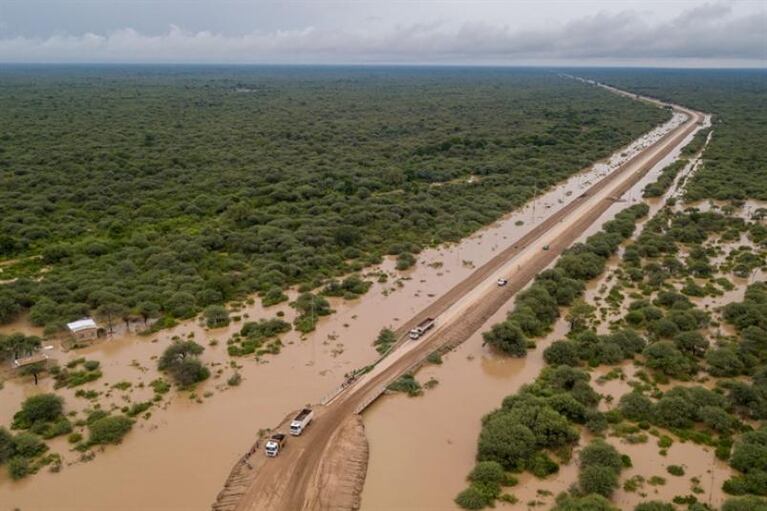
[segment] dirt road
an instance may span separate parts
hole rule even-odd
[[[633,186],[648,171],[678,146],[695,130],[704,115],[679,107],[675,108],[689,117],[685,122],[615,170],[504,250],[401,327],[397,333],[403,337],[409,329],[425,317],[437,317],[438,326],[420,340],[404,342],[369,373],[325,406],[316,407],[316,420],[300,438],[291,437],[285,450],[279,457],[268,460],[259,452],[236,465],[214,508],[218,510],[278,510],[283,511],[343,509],[353,509],[353,500],[343,505],[328,498],[335,490],[327,482],[332,479],[322,474],[324,459],[342,449],[354,450],[354,446],[341,446],[338,430],[348,423],[348,418],[382,391],[386,385],[419,363],[435,349],[464,341],[539,273],[549,265],[610,207],[613,202]],[[495,279],[502,274],[509,282],[505,287],[494,286]]]

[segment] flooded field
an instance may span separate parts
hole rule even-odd
[[[228,357],[225,341],[241,327],[237,322],[224,329],[209,330],[191,321],[151,336],[121,335],[73,352],[63,352],[54,341],[46,352],[61,364],[78,357],[100,361],[104,377],[78,388],[102,393],[94,402],[75,396],[75,389],[58,389],[65,398],[67,411],[75,411],[79,419],[98,402],[103,409],[116,409],[152,396],[146,385],[159,376],[155,360],[174,338],[191,338],[207,348],[201,358],[211,367],[212,378],[190,393],[171,391],[146,419],[141,418],[121,446],[104,448],[92,461],[82,463],[63,438],[51,442],[51,448],[65,459],[62,473],[54,474],[43,471],[18,483],[0,475],[0,504],[21,508],[92,509],[207,509],[233,463],[262,429],[268,428],[305,403],[317,402],[343,380],[343,374],[372,362],[377,356],[371,342],[383,326],[395,327],[472,272],[473,268],[492,258],[494,252],[512,242],[576,195],[580,191],[681,121],[677,117],[661,130],[657,130],[612,158],[546,192],[535,201],[456,245],[423,251],[415,269],[401,274],[394,272],[391,259],[372,271],[384,270],[391,275],[387,283],[375,283],[368,294],[356,301],[331,300],[337,313],[320,321],[316,331],[302,338],[295,331],[283,336],[283,352],[260,359]],[[482,349],[478,334],[464,349],[479,351],[466,354],[467,367],[477,367],[498,382],[498,394],[482,400],[468,398],[477,406],[475,414],[457,408],[455,412],[475,419],[508,392],[508,374],[536,375],[541,366],[531,357],[523,361],[496,360]],[[53,382],[45,376],[37,387],[30,378],[5,380],[0,395],[0,423],[9,424],[24,397],[51,390]],[[285,304],[265,310],[258,303],[237,312],[245,321],[272,317],[281,309],[290,320],[294,312]],[[23,321],[2,327],[3,334],[18,331],[41,333]],[[224,383],[236,371],[242,375],[243,382],[234,388]],[[432,393],[444,392],[448,385],[439,385]],[[76,490],[84,483],[88,484],[88,493]]]
[[[513,303],[509,303],[465,343],[445,357],[442,366],[428,366],[417,373],[418,381],[425,382],[434,379],[439,383],[417,399],[398,394],[384,397],[364,413],[370,447],[370,460],[362,500],[362,511],[404,510],[436,510],[459,509],[452,500],[466,485],[465,476],[474,465],[481,417],[500,405],[501,400],[535,378],[543,366],[542,351],[550,343],[567,333],[568,325],[561,318],[555,325],[554,331],[539,342],[537,349],[529,351],[523,360],[496,355],[482,345],[481,332],[504,318]],[[524,509],[528,502],[566,490],[577,477],[577,467],[573,463],[562,467],[560,473],[545,481],[539,481],[528,474],[521,476],[520,483],[510,491],[519,498],[519,504],[506,507]],[[603,223],[631,204],[640,201],[642,188],[657,178],[662,168],[676,159],[679,153],[675,151],[657,165],[583,234],[582,240],[600,230]],[[650,201],[651,215],[662,207],[663,200]],[[598,279],[588,287],[594,295],[604,282]]]

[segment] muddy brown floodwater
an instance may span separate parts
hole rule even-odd
[[[370,452],[367,477],[362,496],[362,511],[459,510],[453,499],[466,485],[465,478],[475,463],[476,443],[481,425],[480,418],[499,406],[503,398],[536,378],[544,365],[542,353],[545,346],[567,333],[568,326],[561,317],[550,334],[538,341],[538,347],[521,360],[496,354],[482,344],[481,333],[503,318],[513,305],[511,301],[505,306],[469,339],[445,357],[442,365],[425,367],[417,373],[418,381],[425,382],[433,378],[440,382],[421,397],[411,398],[399,393],[385,396],[364,412]],[[562,467],[560,473],[544,481],[523,475],[519,485],[509,490],[520,499],[511,509],[524,509],[529,501],[543,498],[537,491],[556,493],[566,490],[577,477],[577,467],[572,463]],[[663,168],[680,155],[677,149],[661,161],[582,235],[581,240],[600,230],[603,224],[621,210],[640,201],[642,188],[657,178]],[[651,215],[662,206],[662,200],[650,201]],[[705,453],[706,460],[714,454]],[[630,501],[634,493],[624,498]]]
[[[107,409],[150,398],[151,393],[143,386],[157,377],[156,358],[175,336],[185,338],[192,334],[195,341],[207,347],[203,357],[215,376],[191,393],[172,391],[148,419],[140,419],[121,445],[107,447],[91,462],[78,462],[78,454],[71,452],[64,438],[51,442],[52,451],[62,454],[66,463],[58,475],[44,471],[19,482],[11,482],[4,473],[0,477],[0,503],[4,508],[73,510],[208,509],[243,446],[250,446],[257,432],[278,423],[301,403],[317,402],[341,382],[344,374],[378,358],[371,344],[381,327],[395,327],[454,286],[514,239],[518,238],[592,183],[684,120],[678,114],[664,128],[655,130],[628,147],[538,197],[535,201],[457,244],[424,250],[415,269],[404,273],[394,272],[392,259],[369,271],[383,270],[391,274],[388,283],[375,283],[368,294],[356,301],[331,300],[336,314],[320,320],[316,331],[302,338],[294,331],[282,337],[285,346],[280,354],[261,359],[227,357],[225,341],[241,326],[237,322],[224,329],[208,330],[191,321],[151,336],[123,335],[79,351],[63,353],[54,342],[49,353],[61,363],[82,356],[102,362],[103,378],[78,388],[104,392],[98,401]],[[508,375],[524,374],[533,378],[540,368],[534,357],[523,360],[497,360],[481,348],[478,335],[457,352],[468,348],[475,361],[466,360],[467,371],[480,367],[473,379],[491,378],[498,385],[496,394],[469,392],[464,400],[446,394],[444,410],[461,411],[461,406],[473,407],[465,412],[473,421],[498,403],[500,396],[510,393]],[[52,389],[51,378],[43,378],[37,387],[28,379],[8,379],[0,393],[0,423],[8,425],[24,397]],[[239,311],[251,320],[272,317],[281,309],[290,320],[293,311],[284,304],[264,310],[258,303]],[[75,389],[58,389],[65,396],[67,409],[82,415],[90,403],[74,396]],[[465,435],[453,435],[462,460],[472,457],[474,435],[469,446]],[[235,370],[229,367],[230,359],[239,364],[243,382],[237,387],[229,387],[224,383]],[[0,329],[2,333],[17,331],[40,333],[23,320]],[[450,460],[451,478],[462,478],[465,470]],[[132,382],[132,390],[119,391],[111,386],[120,381]],[[452,498],[451,488],[441,487],[442,497]],[[450,386],[446,383],[430,393],[436,396]],[[416,424],[420,413],[401,421]],[[462,403],[456,408],[448,403]]]

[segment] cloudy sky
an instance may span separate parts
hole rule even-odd
[[[357,0],[282,0],[0,0],[0,62],[119,62],[433,64],[728,66],[767,66],[767,0]]]

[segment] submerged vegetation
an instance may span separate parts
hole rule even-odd
[[[591,388],[589,372],[577,367],[581,358],[589,359],[595,356],[573,344],[572,348],[563,341],[547,350],[546,360],[549,364],[532,384],[523,386],[518,393],[505,397],[501,408],[484,417],[478,443],[477,462],[497,462],[506,472],[528,471],[541,479],[559,471],[559,462],[568,462],[580,437],[579,425],[599,435],[609,427],[607,417],[596,408],[602,397]],[[635,230],[636,222],[648,212],[648,205],[638,204],[625,209],[604,225],[601,231],[565,252],[552,269],[542,272],[528,290],[519,294],[506,320],[485,333],[485,341],[511,356],[525,356],[530,338],[545,335],[560,315],[560,306],[572,305],[568,318],[573,335],[587,333],[587,318],[594,312],[583,301],[575,302],[583,293],[586,282],[603,272],[607,259]],[[597,346],[610,346],[619,360],[632,356],[644,346],[644,342],[632,333],[619,333],[613,336],[596,337],[588,344],[599,354],[601,350]],[[597,464],[582,473],[581,487],[586,494],[596,492],[608,497],[617,483],[617,474]],[[501,492],[483,492],[472,484],[455,499],[458,504],[468,509],[477,509],[493,505]],[[594,458],[605,449],[600,445],[593,446]],[[592,455],[586,451],[586,460]]]
[[[531,287],[517,295],[514,308],[505,321],[497,324],[483,334],[485,342],[505,353],[515,356],[524,356],[527,352],[528,338],[540,336],[546,333],[559,315],[559,307],[570,305],[583,293],[585,282],[597,276],[603,271],[606,261],[617,249],[620,243],[633,234],[637,220],[646,215],[649,209],[647,205],[642,203],[629,207],[617,214],[615,218],[605,223],[602,231],[588,238],[584,243],[580,243],[565,251],[554,267],[539,274]]]
[[[332,278],[357,271],[389,254],[397,257],[397,268],[407,269],[423,246],[460,239],[530,198],[534,191],[554,183],[631,140],[668,117],[667,113],[546,72],[527,70],[422,70],[172,69],[41,70],[32,74],[10,68],[3,70],[0,103],[0,260],[12,261],[2,266],[2,279],[11,281],[0,286],[0,321],[9,322],[28,309],[32,323],[56,331],[66,322],[94,312],[115,320],[160,318],[159,327],[204,311],[211,328],[228,322],[221,308],[207,308],[258,292],[267,305],[285,300],[283,288],[302,283],[305,289],[353,298],[368,285],[356,279],[333,283]],[[303,315],[295,326],[303,332],[312,330],[317,315]],[[50,98],[51,108],[39,105],[40,97]]]

